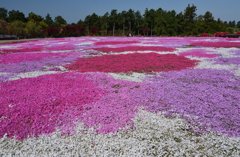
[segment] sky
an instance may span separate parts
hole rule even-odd
[[[34,12],[44,17],[48,13],[53,17],[60,15],[64,17],[69,23],[78,22],[81,18],[83,21],[85,17],[90,14],[95,13],[99,15],[103,15],[104,13],[113,9],[117,9],[119,11],[131,9],[141,11],[142,14],[146,8],[153,9],[161,8],[165,10],[174,10],[178,13],[184,10],[188,4],[193,4],[197,6],[197,11],[198,15],[203,14],[207,11],[211,11],[215,18],[220,18],[223,20],[230,21],[234,20],[236,21],[240,21],[240,10],[239,8],[240,4],[240,0],[0,0],[0,7],[3,7],[9,10],[17,10],[22,11],[26,16],[30,12]]]

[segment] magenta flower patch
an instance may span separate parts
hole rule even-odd
[[[83,122],[86,126],[93,127],[100,133],[104,133],[115,132],[126,126],[132,126],[132,120],[138,108],[141,104],[137,103],[141,100],[137,98],[135,93],[141,89],[140,84],[126,81],[116,80],[111,77],[101,73],[91,74],[69,73],[64,73],[60,74],[56,74],[43,76],[37,78],[25,79],[9,82],[0,83],[0,94],[3,96],[0,100],[0,114],[2,118],[0,126],[0,136],[6,134],[10,137],[16,136],[19,140],[31,136],[37,136],[43,134],[50,134],[58,128],[64,133],[73,133],[75,124],[79,121]]]
[[[89,79],[89,75],[83,75],[75,73],[64,73],[62,74],[50,75],[42,76],[37,78],[25,79],[2,83],[0,83],[0,115],[1,119],[0,128],[0,137],[6,134],[10,137],[16,136],[17,138],[22,139],[31,136],[37,136],[41,134],[51,133],[58,128],[62,129],[63,131],[70,130],[83,112],[84,105],[97,101],[104,95],[105,91],[97,86],[94,82]]]

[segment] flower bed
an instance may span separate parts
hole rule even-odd
[[[83,111],[83,106],[87,104],[98,100],[104,95],[104,91],[96,86],[96,84],[88,79],[88,75],[82,75],[70,73],[66,73],[64,74],[58,74],[42,76],[37,78],[23,79],[5,83],[0,83],[0,89],[6,89],[4,90],[0,90],[0,94],[2,97],[0,100],[1,107],[0,114],[3,119],[1,119],[0,132],[0,136],[3,136],[6,132],[9,137],[15,136],[20,139],[26,138],[29,136],[37,136],[43,134],[50,133],[62,127],[63,131],[70,130],[74,124],[74,123]]]
[[[42,53],[44,52],[40,53],[39,52],[37,53],[16,53],[4,54],[0,56],[0,64],[3,64],[18,63],[30,61],[37,61],[41,60],[45,58],[64,57],[66,57],[68,54],[49,53]]]
[[[7,73],[11,73],[13,76],[17,74],[22,73],[38,71],[45,71],[45,69],[51,69],[55,67],[56,66],[60,66],[68,63],[78,58],[83,54],[75,53],[66,53],[62,54],[62,53],[55,54],[39,53],[41,54],[31,53],[26,53],[18,54],[20,53],[11,54],[3,55],[8,57],[1,58],[3,63],[0,63],[0,72]],[[37,62],[35,59],[37,59],[38,58]]]
[[[169,47],[153,46],[129,46],[125,47],[117,47],[115,48],[111,47],[107,47],[95,48],[93,49],[101,52],[111,53],[110,52],[116,53],[117,52],[133,51],[161,51],[159,52],[164,51],[171,52],[175,50],[174,48]]]
[[[9,156],[35,156],[43,153],[47,156],[70,156],[74,154],[90,156],[94,153],[105,156],[147,156],[156,155],[163,156],[171,152],[167,155],[192,156],[200,155],[237,156],[240,149],[239,145],[240,141],[240,120],[239,116],[240,108],[240,82],[239,39],[196,37],[156,37],[152,38],[138,37],[129,38],[123,37],[82,37],[80,38],[69,38],[47,39],[16,43],[0,44],[0,155]]]
[[[221,42],[207,42],[203,41],[205,42],[194,42],[190,44],[193,46],[208,47],[212,47],[219,48],[223,47],[224,48],[228,48],[235,47],[240,48],[240,42],[223,42],[225,41]]]
[[[72,64],[65,66],[70,70],[74,70],[82,72],[98,72],[96,71],[105,72],[114,72],[118,73],[123,72],[125,73],[130,72],[158,72],[163,71],[180,70],[182,69],[194,67],[194,65],[198,62],[195,60],[191,60],[184,57],[171,54],[162,55],[154,53],[141,54],[139,53],[133,53],[133,54],[111,55],[106,55],[97,57],[87,58],[80,58],[79,60]]]
[[[207,51],[199,49],[195,50],[197,49],[194,50],[186,51],[180,54],[182,56],[188,56],[197,57],[210,58],[214,58],[220,56],[216,54],[211,54],[207,53]]]
[[[96,42],[95,45],[111,45],[124,44],[135,44],[140,42],[134,41],[99,41],[101,42]]]
[[[235,57],[231,58],[220,58],[216,59],[216,63],[219,64],[233,64],[240,65],[240,57]]]
[[[146,90],[144,90],[142,96],[146,101],[146,106],[152,111],[165,111],[166,114],[172,114],[176,113],[184,117],[189,120],[192,125],[201,126],[203,130],[207,129],[207,130],[211,129],[218,132],[233,136],[240,136],[240,129],[239,125],[240,121],[239,113],[240,105],[238,102],[240,101],[240,79],[234,76],[233,74],[226,71],[216,70],[187,70],[176,72],[170,72],[156,77],[145,85]],[[158,102],[160,102],[160,106]]]

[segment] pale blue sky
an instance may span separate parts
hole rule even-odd
[[[220,18],[223,20],[233,20],[240,21],[240,0],[0,0],[0,7],[3,7],[9,10],[19,10],[27,14],[32,11],[44,17],[48,12],[54,17],[58,15],[62,15],[68,22],[76,22],[80,19],[84,19],[85,16],[94,12],[102,16],[106,11],[110,11],[112,9],[118,9],[119,11],[131,9],[138,10],[142,12],[147,8],[152,8],[154,9],[162,7],[165,10],[175,10],[178,12],[182,11],[186,8],[187,4],[193,4],[197,6],[198,10],[198,14],[202,14],[206,11],[211,11],[216,18]]]

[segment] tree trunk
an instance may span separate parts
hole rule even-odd
[[[106,37],[108,33],[108,23],[106,23]]]
[[[129,33],[131,33],[131,22],[129,22]]]
[[[138,27],[137,32],[139,37],[139,24],[138,22]]]
[[[90,30],[89,25],[88,23],[88,36],[90,34]]]
[[[113,37],[115,34],[115,24],[114,22],[113,29]]]
[[[153,33],[152,28],[152,24],[151,27],[151,37],[152,35],[152,31]]]

